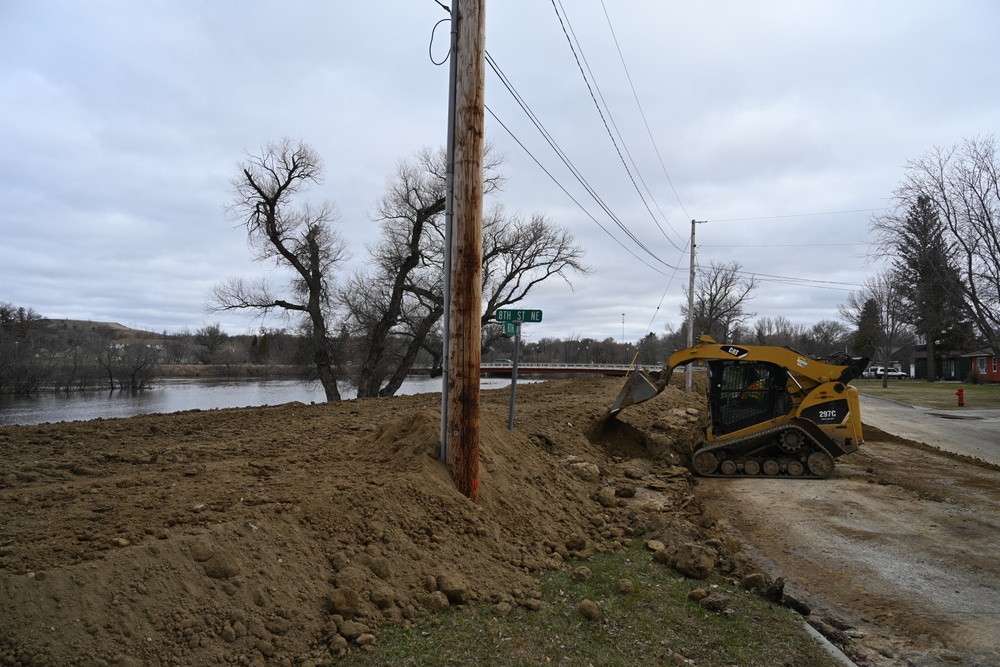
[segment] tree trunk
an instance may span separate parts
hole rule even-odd
[[[385,387],[380,390],[378,395],[383,397],[394,395],[399,389],[406,378],[418,354],[423,347],[427,336],[431,329],[443,313],[443,305],[438,305],[422,320],[414,332],[414,336],[411,340],[402,359],[390,377]]]
[[[935,382],[937,379],[936,358],[936,348],[933,335],[929,335],[927,338],[926,350],[927,348],[927,382]]]
[[[388,336],[400,318],[407,280],[411,271],[418,266],[421,257],[420,242],[423,235],[425,226],[430,219],[444,210],[444,199],[442,198],[418,210],[415,215],[408,246],[409,254],[400,265],[394,278],[386,311],[370,333],[370,348],[360,370],[358,378],[358,398],[380,396],[380,380],[377,369],[385,354]]]
[[[314,361],[319,379],[323,387],[327,402],[341,401],[341,396],[337,383],[337,374],[331,362],[326,332],[322,319],[317,323],[314,317],[313,335]]]

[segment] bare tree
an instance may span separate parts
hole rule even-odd
[[[44,378],[39,357],[35,354],[33,337],[34,329],[41,316],[32,308],[19,307],[7,302],[0,302],[0,393],[31,393],[39,388]]]
[[[227,210],[246,228],[249,243],[258,261],[273,261],[277,266],[292,269],[292,278],[284,295],[277,296],[265,279],[250,281],[240,278],[232,278],[215,287],[212,296],[211,310],[251,310],[262,316],[275,310],[287,315],[302,315],[308,324],[313,366],[329,401],[340,400],[333,343],[328,334],[328,319],[331,315],[331,281],[338,264],[346,258],[346,246],[340,235],[330,227],[336,218],[332,204],[294,206],[296,198],[307,186],[321,182],[322,161],[316,152],[304,143],[285,139],[266,145],[258,155],[247,155],[232,182],[234,197]]]
[[[820,356],[824,356],[839,351],[845,351],[849,330],[843,323],[833,320],[821,320],[808,329],[804,336],[804,340],[800,344],[803,352]]]
[[[204,349],[199,356],[202,363],[212,363],[215,359],[221,347],[229,336],[218,322],[210,325],[204,325],[195,332],[194,336],[195,342]]]
[[[484,325],[491,319],[493,312],[524,300],[533,288],[550,278],[558,276],[571,286],[567,274],[571,271],[582,274],[588,273],[590,269],[582,263],[584,252],[567,230],[554,224],[544,214],[534,214],[528,221],[518,214],[507,216],[502,206],[495,206],[484,221],[483,291],[485,304],[483,316]]]
[[[973,320],[995,351],[1000,352],[1000,224],[1000,162],[994,136],[983,138],[966,139],[960,144],[946,148],[937,148],[907,164],[904,180],[895,193],[896,206],[903,210],[919,197],[927,197],[942,219],[949,247],[953,250],[959,277],[957,285],[963,292]],[[890,238],[894,227],[876,225],[876,229]]]
[[[891,271],[884,271],[866,280],[861,290],[848,295],[847,302],[839,307],[842,317],[856,326],[867,343],[884,368],[888,368],[891,355],[900,342],[907,329],[907,308],[898,284]],[[887,387],[888,375],[883,374],[883,387]]]
[[[353,276],[340,297],[348,314],[352,337],[365,341],[364,360],[355,379],[359,396],[392,395],[399,388],[421,349],[429,353],[436,364],[440,363],[440,348],[427,342],[437,338],[444,307],[443,291],[444,237],[444,152],[425,150],[412,159],[401,164],[374,213],[383,233],[379,242],[368,250],[371,257],[368,270]],[[518,215],[507,215],[501,206],[493,206],[483,218],[483,327],[489,332],[488,324],[495,310],[522,301],[535,286],[556,275],[565,279],[568,271],[588,271],[582,263],[582,250],[569,234],[538,213],[527,220]],[[488,148],[486,155],[485,194],[490,194],[499,188],[503,180],[497,171],[502,159]],[[487,349],[497,340],[487,335],[482,340]]]
[[[707,269],[703,269],[698,275],[695,283],[694,306],[694,330],[710,335],[720,342],[728,341],[733,331],[756,314],[745,311],[746,302],[752,297],[757,285],[755,278],[742,272],[742,265],[738,262],[722,264],[712,262]],[[681,313],[688,317],[686,302]]]
[[[136,392],[144,390],[155,377],[160,361],[160,350],[157,346],[143,342],[118,342],[109,340],[97,358],[97,362],[105,372],[112,390],[116,388]]]
[[[785,346],[794,346],[800,343],[805,334],[805,327],[793,324],[788,318],[780,315],[772,318],[766,316],[757,319],[754,323],[754,339],[757,344],[762,345]]]

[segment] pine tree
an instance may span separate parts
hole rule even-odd
[[[935,358],[937,353],[959,349],[970,329],[967,312],[959,281],[959,272],[953,260],[953,254],[945,239],[945,229],[931,200],[925,196],[919,196],[898,228],[896,246],[898,253],[893,265],[894,277],[898,284],[905,306],[907,318],[927,344],[927,380],[933,382],[937,377]]]
[[[853,352],[871,359],[875,359],[883,334],[882,324],[880,318],[878,305],[874,299],[867,299],[858,319],[858,328],[854,334],[852,344]]]

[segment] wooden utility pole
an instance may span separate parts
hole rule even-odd
[[[691,224],[690,253],[690,265],[688,299],[688,320],[687,343],[688,349],[694,345],[694,299],[695,277],[695,258],[696,254],[695,231],[696,224],[704,223],[708,221],[699,221],[692,219]],[[693,364],[686,365],[685,387],[685,391],[690,394],[692,390],[692,382]]]
[[[475,502],[479,491],[480,393],[482,280],[482,229],[484,128],[485,28],[485,0],[454,0],[451,20],[458,20],[457,59],[455,114],[453,229],[451,248],[451,298],[449,316],[450,341],[448,353],[446,455],[453,479],[459,491]]]

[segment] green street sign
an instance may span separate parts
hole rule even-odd
[[[511,336],[516,336],[519,334],[520,326],[519,322],[504,322],[504,335]]]
[[[542,310],[526,310],[504,309],[500,309],[496,311],[494,316],[497,322],[509,322],[532,323],[537,323],[542,321]]]

